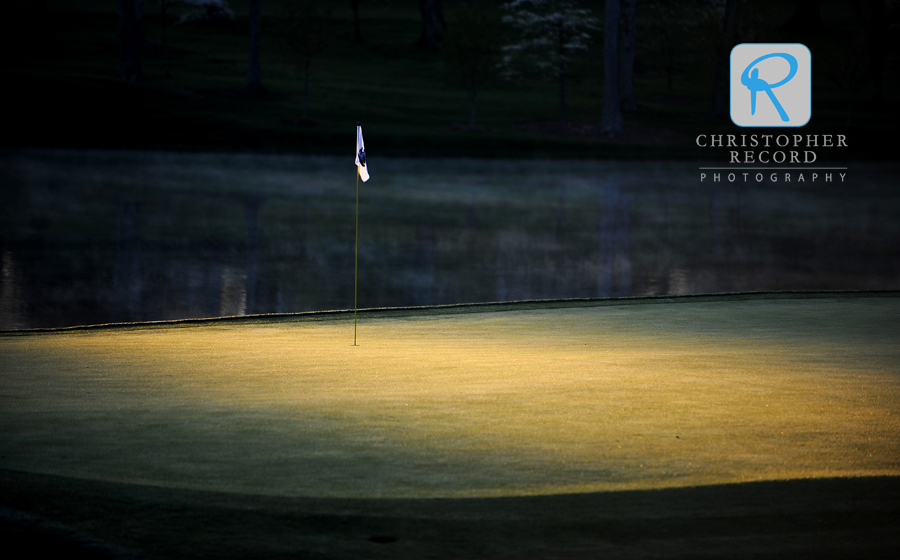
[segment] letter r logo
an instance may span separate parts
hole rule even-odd
[[[806,46],[798,43],[784,44],[763,44],[743,43],[732,48],[730,66],[730,112],[732,120],[736,125],[744,127],[802,127],[809,121],[811,114],[811,54]]]

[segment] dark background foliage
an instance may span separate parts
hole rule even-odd
[[[380,154],[417,156],[686,157],[697,157],[693,136],[733,128],[726,114],[713,116],[715,76],[720,53],[741,42],[803,42],[813,51],[813,118],[804,132],[849,133],[853,139],[851,150],[856,157],[891,158],[879,135],[896,128],[898,87],[897,6],[883,0],[738,0],[731,38],[724,30],[725,0],[643,1],[637,2],[634,89],[638,109],[624,112],[625,132],[612,140],[597,134],[603,105],[603,0],[582,2],[601,22],[588,50],[571,65],[567,89],[568,123],[559,123],[558,86],[552,78],[533,75],[514,81],[493,80],[478,93],[478,128],[470,128],[471,93],[449,72],[442,53],[445,38],[452,46],[460,3],[453,0],[365,0],[329,2],[310,64],[306,105],[304,72],[298,72],[297,47],[284,40],[284,17],[295,1],[260,0],[260,88],[249,87],[250,1],[231,0],[234,18],[206,18],[178,24],[187,7],[169,1],[164,24],[160,1],[139,0],[142,25],[133,38],[139,73],[127,76],[123,56],[129,52],[119,13],[120,0],[16,0],[5,8],[3,70],[5,78],[4,146],[332,153],[343,152],[357,120],[363,121]],[[510,31],[497,21],[498,37]],[[499,9],[503,2],[480,2]]]

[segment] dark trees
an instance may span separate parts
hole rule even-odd
[[[138,48],[143,50],[146,46],[144,35],[143,25],[144,17],[143,0],[133,0],[134,4],[135,19],[136,37]]]
[[[728,76],[730,52],[734,45],[734,40],[737,17],[738,0],[726,0],[721,39],[718,50],[713,96],[712,117],[722,117],[726,112],[728,89]]]
[[[622,107],[627,110],[637,110],[638,106],[635,97],[633,81],[636,44],[636,12],[637,0],[624,0],[624,9],[622,15],[622,35],[620,59],[620,92]]]
[[[647,10],[652,19],[647,43],[653,54],[652,58],[660,63],[666,77],[667,91],[672,94],[673,86],[673,81],[679,55],[684,48],[687,36],[686,31],[690,27],[689,20],[696,20],[701,14],[692,5],[674,5],[669,2],[658,0],[650,3]]]
[[[822,34],[825,29],[820,10],[821,8],[821,0],[799,0],[795,11],[790,20],[784,24],[782,28],[787,31],[803,34]]]
[[[606,0],[604,27],[604,96],[601,126],[601,134],[611,137],[621,134],[623,127],[619,89],[619,72],[618,33],[620,10],[620,0]]]
[[[419,7],[421,12],[422,28],[421,36],[417,42],[419,46],[425,49],[434,51],[439,49],[443,41],[443,36],[446,30],[446,22],[444,18],[441,0],[418,0]]]
[[[165,67],[164,74],[166,78],[170,78],[171,76],[169,60],[168,39],[167,34],[167,10],[170,5],[172,0],[159,0],[161,13],[164,60]]]
[[[123,80],[132,82],[137,81],[141,78],[141,66],[140,62],[141,36],[138,29],[138,23],[134,0],[118,0],[119,16],[120,75]]]
[[[353,13],[354,35],[356,42],[361,42],[362,40],[359,17],[359,0],[351,0],[351,8]]]
[[[861,42],[864,50],[868,56],[868,69],[871,77],[874,90],[873,101],[880,104],[883,100],[883,75],[888,56],[891,50],[888,46],[889,27],[897,28],[896,5],[893,19],[889,15],[886,8],[887,0],[853,0],[853,5],[861,24],[862,35]]]
[[[543,77],[552,77],[559,81],[560,120],[567,123],[566,82],[570,72],[570,65],[576,56],[587,51],[591,38],[590,32],[597,29],[597,20],[587,8],[581,8],[576,0],[513,0],[502,5],[507,14],[503,18],[503,22],[510,25],[517,34],[514,42],[503,47],[503,60],[504,74],[509,77],[522,73],[537,73]]]
[[[469,93],[471,106],[470,117],[470,125],[474,126],[476,122],[477,95],[485,85],[495,78],[498,73],[497,66],[500,56],[501,41],[499,12],[481,4],[471,2],[459,6],[454,15],[454,19],[446,36],[442,52],[444,62],[453,79]]]
[[[247,93],[253,96],[263,95],[264,91],[261,81],[260,46],[261,26],[260,8],[261,0],[250,0],[250,38],[248,71],[245,89]]]
[[[291,64],[297,71],[303,83],[303,118],[308,118],[309,81],[313,59],[323,51],[327,39],[323,0],[296,0],[289,4],[283,4],[281,16],[277,25],[277,36],[281,49],[289,59]]]

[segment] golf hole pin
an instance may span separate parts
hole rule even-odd
[[[744,127],[798,127],[806,125],[811,116],[811,53],[805,45],[797,43],[778,44],[744,43],[736,46],[731,50],[730,69],[730,114],[734,124]]]

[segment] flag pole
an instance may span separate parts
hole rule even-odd
[[[358,232],[359,228],[359,178],[360,174],[359,169],[357,165],[356,190],[356,239],[355,248],[354,271],[354,346],[357,346],[357,297],[358,275],[358,254],[359,236]]]

